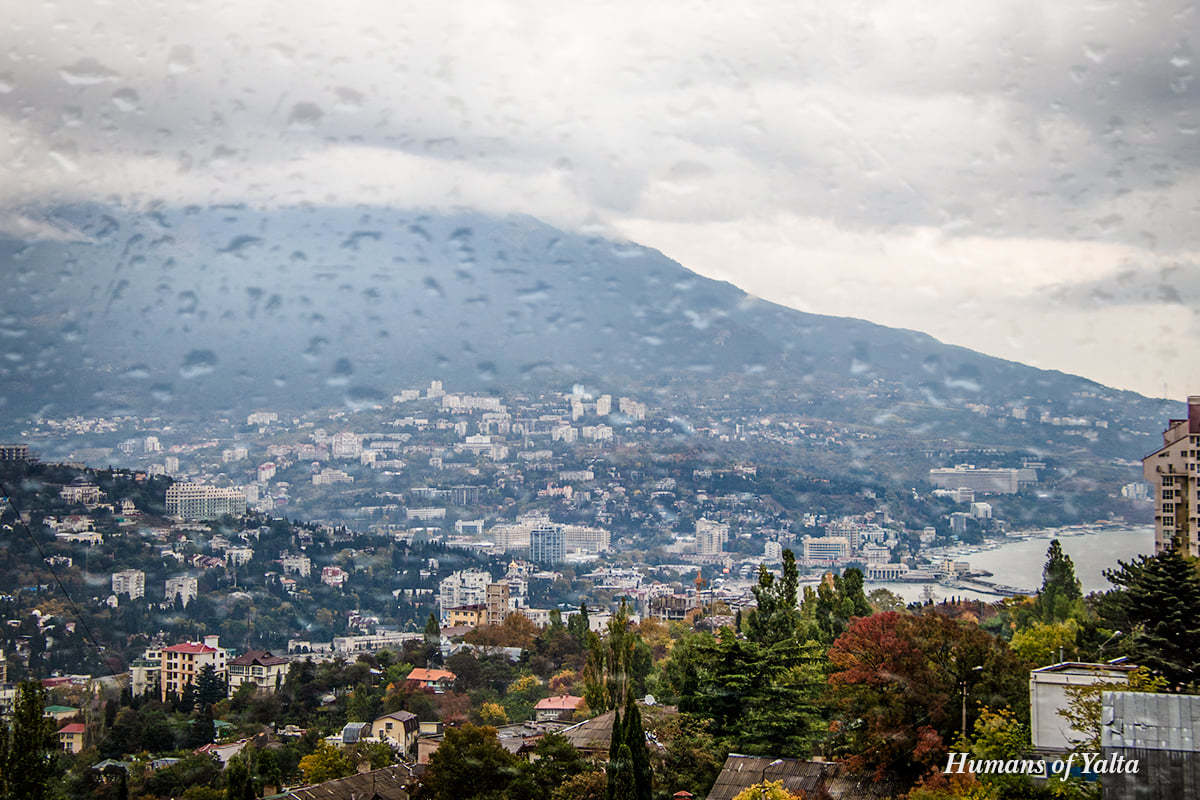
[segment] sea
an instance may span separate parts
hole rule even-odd
[[[1039,589],[1042,581],[1042,571],[1050,541],[1058,537],[1064,551],[1074,562],[1077,577],[1085,594],[1112,588],[1102,572],[1118,567],[1118,561],[1129,561],[1141,554],[1152,554],[1154,550],[1153,526],[1106,527],[1100,529],[1076,528],[1047,529],[988,541],[979,546],[950,549],[945,554],[957,560],[968,562],[973,570],[985,570],[992,573],[988,581],[1031,590]],[[952,598],[977,599],[993,602],[1001,599],[1000,595],[956,588],[936,583],[884,582],[867,581],[866,591],[885,587],[911,603],[929,596],[936,602]]]

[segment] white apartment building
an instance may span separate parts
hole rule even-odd
[[[611,541],[611,534],[608,530],[600,528],[575,525],[563,525],[564,546],[567,552],[600,553],[610,549]]]
[[[145,596],[145,572],[140,570],[124,570],[111,574],[112,593],[116,595],[127,595],[131,601]]]
[[[583,439],[597,442],[606,441],[611,441],[613,438],[613,429],[607,425],[597,425],[593,426],[582,426],[580,432]]]
[[[345,483],[353,483],[355,478],[342,470],[330,468],[325,468],[319,473],[313,475],[311,480],[313,486],[330,485]]]
[[[695,522],[695,531],[698,555],[713,555],[722,552],[728,538],[729,528],[728,524],[718,522],[702,518]]]
[[[294,555],[284,553],[280,559],[282,570],[285,575],[290,575],[294,574],[306,578],[310,577],[311,573],[311,561],[309,557],[304,555]]]
[[[254,550],[248,547],[230,547],[225,552],[226,559],[230,566],[237,567],[242,566],[250,562],[253,558]]]
[[[228,514],[238,516],[246,512],[247,505],[244,490],[240,488],[224,488],[192,483],[175,483],[166,490],[165,504],[167,515],[189,520],[211,519]]]
[[[185,608],[198,594],[198,578],[191,576],[183,575],[169,578],[165,581],[164,598],[169,605],[178,599]]]
[[[851,545],[848,537],[813,537],[805,536],[803,542],[803,558],[809,562],[830,562],[848,559],[851,553]]]
[[[330,441],[331,457],[337,459],[358,459],[362,451],[361,436],[351,432],[341,432],[332,436]]]
[[[487,599],[487,586],[493,582],[489,572],[474,570],[464,570],[453,573],[439,582],[438,603],[443,618],[450,608],[467,605],[485,604]]]

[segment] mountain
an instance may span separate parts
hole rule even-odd
[[[751,297],[731,284],[705,279],[648,247],[558,230],[528,217],[497,218],[470,212],[448,214],[367,207],[254,209],[241,206],[155,208],[140,212],[89,205],[42,210],[41,219],[62,235],[34,240],[0,239],[0,260],[7,278],[0,292],[3,404],[11,424],[33,413],[239,414],[256,407],[308,408],[386,402],[396,389],[440,378],[453,388],[559,388],[577,381],[614,391],[669,392],[804,410],[831,418],[919,426],[950,433],[980,419],[967,406],[992,406],[1003,419],[1011,405],[1106,420],[1114,453],[1140,454],[1176,407],[1059,372],[1044,371],[938,342],[925,334],[850,319],[804,313]]]

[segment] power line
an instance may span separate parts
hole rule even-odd
[[[96,650],[101,662],[113,678],[118,677],[106,660],[103,656],[104,648],[99,644],[87,623],[79,606],[71,596],[66,586],[54,566],[49,560],[41,544],[25,523],[18,508],[12,498],[12,494],[4,482],[0,480],[0,490],[3,494],[3,499],[16,515],[16,523],[33,544],[44,564],[51,573],[59,590],[73,611],[74,615],[86,638]]]

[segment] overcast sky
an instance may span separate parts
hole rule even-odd
[[[259,205],[370,203],[528,213],[564,227],[602,231],[657,248],[692,269],[793,307],[926,331],[946,342],[1156,395],[1200,394],[1200,171],[1200,105],[1194,64],[1200,20],[1193,6],[1164,2],[888,2],[800,3],[495,2],[186,3],[12,3],[0,41],[0,229],[53,236],[38,224],[37,207],[78,198],[124,204],[241,201]]]

